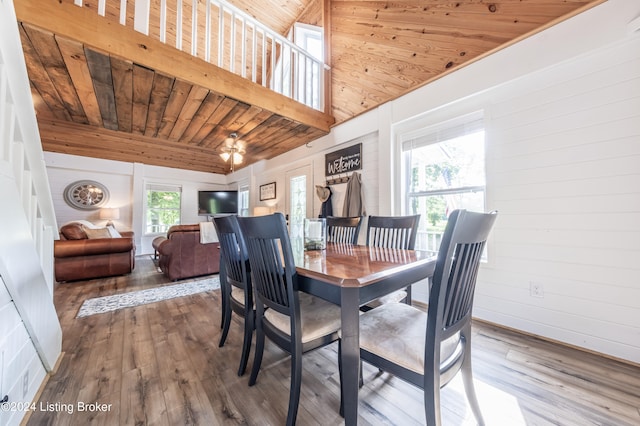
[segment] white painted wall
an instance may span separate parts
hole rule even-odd
[[[162,167],[83,157],[57,153],[45,152],[44,156],[47,168],[54,206],[57,216],[58,227],[69,221],[83,219],[98,225],[104,225],[107,221],[99,219],[99,210],[83,210],[72,208],[64,200],[64,190],[70,184],[79,180],[92,180],[102,183],[109,191],[110,197],[106,207],[116,207],[120,209],[120,219],[113,222],[116,229],[135,232],[137,255],[154,253],[150,243],[159,234],[147,234],[143,232],[145,208],[145,187],[147,183],[161,183],[181,186],[182,192],[181,216],[183,224],[198,223],[207,219],[197,215],[197,190],[211,190],[228,188],[225,176],[208,173],[174,169]]]
[[[499,217],[489,245],[490,262],[481,268],[474,314],[479,318],[640,364],[640,269],[638,265],[640,230],[640,33],[639,29],[640,3],[636,0],[611,0],[601,5],[332,129],[331,134],[312,143],[312,148],[302,147],[238,173],[237,177],[262,183],[278,177],[292,164],[313,163],[316,184],[323,184],[322,166],[325,154],[358,141],[368,135],[374,135],[372,144],[366,143],[363,174],[369,214],[400,214],[398,146],[394,140],[399,133],[481,109],[486,113],[487,210],[498,209]],[[543,285],[544,298],[532,297],[529,292],[530,282]],[[418,299],[427,297],[423,287],[414,292]],[[314,197],[314,210],[319,209],[319,201]]]

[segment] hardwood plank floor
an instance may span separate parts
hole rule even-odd
[[[138,256],[132,275],[56,285],[54,299],[63,330],[63,356],[58,371],[48,381],[28,421],[28,425],[255,425],[279,425],[285,423],[288,398],[290,363],[286,354],[268,342],[261,372],[255,386],[247,387],[248,373],[243,377],[236,376],[242,341],[242,325],[235,314],[227,342],[223,348],[218,347],[220,332],[220,292],[212,291],[98,315],[74,318],[84,299],[173,284],[158,272],[149,256]],[[485,324],[477,322],[474,326],[473,353],[474,374],[481,407],[487,425],[606,425],[611,426],[640,425],[640,368]],[[410,385],[364,364],[364,385],[360,392],[359,423],[365,425],[418,425],[424,423],[422,393]],[[339,414],[339,381],[337,365],[337,343],[305,355],[298,425],[331,425],[344,423]],[[461,381],[458,377],[442,391],[443,425],[475,425],[465,397]],[[78,410],[78,402],[106,404],[106,411]],[[57,403],[51,411],[38,408]]]

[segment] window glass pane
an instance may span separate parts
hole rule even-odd
[[[425,250],[435,255],[438,251],[448,216],[453,210],[462,209],[481,212],[485,210],[485,171],[484,130],[481,117],[473,113],[467,119],[463,117],[435,126],[437,131],[427,131],[420,137],[404,142],[402,146],[405,170],[405,186],[407,190],[404,199],[406,214],[421,214],[415,249]]]
[[[484,131],[479,131],[471,134],[437,143],[420,147],[410,151],[411,165],[411,181],[409,187],[410,192],[416,192],[484,185],[485,181],[484,164]]]
[[[156,190],[151,186],[147,186],[147,203],[146,222],[145,227],[146,233],[165,233],[171,226],[180,224],[181,200],[181,193],[178,187],[175,191],[166,190],[169,188],[163,188],[163,190]]]
[[[290,180],[290,193],[291,207],[289,224],[290,222],[290,234],[292,238],[303,238],[303,232],[304,220],[306,216],[306,178],[305,174],[300,176],[294,177]]]

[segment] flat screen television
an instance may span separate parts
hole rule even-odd
[[[198,191],[198,215],[234,214],[237,214],[238,210],[238,191],[222,190],[215,191]]]

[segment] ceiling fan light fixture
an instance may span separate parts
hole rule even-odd
[[[228,161],[231,155],[230,153],[226,152],[222,152],[220,155],[220,156],[225,162]]]
[[[234,170],[234,165],[241,164],[243,161],[243,155],[244,151],[243,144],[237,141],[238,135],[234,132],[229,135],[225,140],[224,146],[222,148],[222,153],[220,153],[220,157],[226,162],[231,159],[231,172],[235,171]]]

